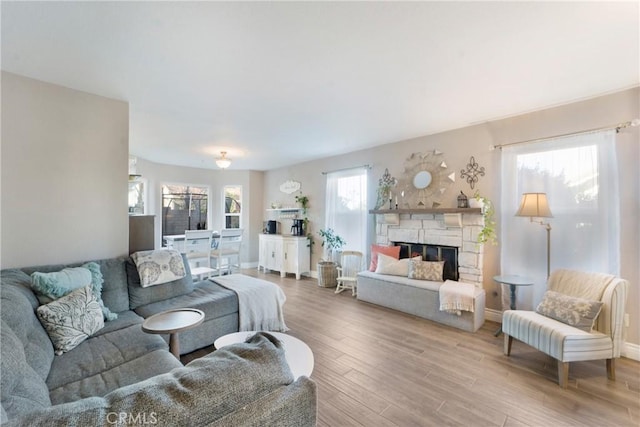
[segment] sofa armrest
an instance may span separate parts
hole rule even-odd
[[[262,418],[271,419],[272,407],[258,404],[260,400],[271,398],[292,413],[303,412],[293,417],[296,421],[307,419],[313,410],[312,423],[315,424],[315,388],[312,382],[306,378],[293,384],[293,376],[286,361],[282,345],[269,334],[258,333],[246,343],[232,345],[216,351],[185,366],[132,385],[117,389],[103,397],[93,397],[51,407],[45,410],[36,411],[18,419],[10,420],[8,425],[124,425],[128,424],[189,425],[215,425],[225,419],[232,419],[241,424],[254,423],[260,425]]]

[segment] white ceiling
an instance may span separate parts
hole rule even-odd
[[[216,169],[213,158],[225,149],[233,160],[232,169],[265,170],[460,127],[604,94],[640,84],[639,3],[441,2],[7,2],[1,2],[2,69],[56,84],[130,102],[130,153],[156,162]]]

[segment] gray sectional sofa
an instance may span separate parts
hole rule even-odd
[[[230,346],[183,366],[168,350],[168,337],[144,333],[141,328],[144,318],[169,308],[192,307],[205,312],[205,322],[193,329],[180,334],[180,348],[184,353],[212,344],[218,337],[238,330],[238,301],[235,293],[206,280],[193,284],[187,262],[187,277],[178,281],[141,289],[135,267],[128,256],[97,261],[104,278],[102,297],[104,303],[119,318],[105,323],[105,327],[73,349],[56,356],[51,341],[34,312],[40,303],[30,288],[30,274],[36,271],[51,272],[82,264],[44,266],[0,271],[1,318],[0,365],[1,422],[11,425],[125,425],[145,424],[168,425],[316,425],[316,385],[304,376],[294,382],[280,344],[269,336],[257,335],[253,342]]]

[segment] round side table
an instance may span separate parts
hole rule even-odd
[[[170,352],[180,360],[180,352],[178,336],[179,332],[192,328],[200,324],[204,321],[205,315],[201,310],[190,308],[184,308],[180,309],[175,309],[161,312],[151,316],[144,321],[142,325],[142,330],[147,333],[156,334],[170,334],[169,345]]]
[[[498,283],[509,285],[510,289],[510,309],[515,311],[516,307],[516,287],[521,286],[530,286],[534,284],[533,280],[522,276],[512,275],[497,275],[492,278]],[[494,334],[495,337],[499,336],[502,332],[501,326]]]

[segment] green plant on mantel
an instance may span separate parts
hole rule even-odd
[[[493,245],[497,245],[496,225],[495,216],[495,210],[491,201],[486,197],[480,195],[477,190],[474,195],[475,200],[478,201],[481,206],[482,215],[484,220],[484,226],[478,234],[477,242],[482,244],[489,243]]]
[[[318,233],[323,239],[322,246],[326,248],[329,261],[333,261],[333,251],[341,249],[347,242],[340,236],[336,234],[332,228],[328,228],[325,230],[321,229]]]
[[[304,195],[301,192],[300,194],[295,196],[295,200],[297,204],[298,202],[300,206],[303,210],[303,214],[306,215],[307,213],[308,206],[309,200],[308,196]]]

